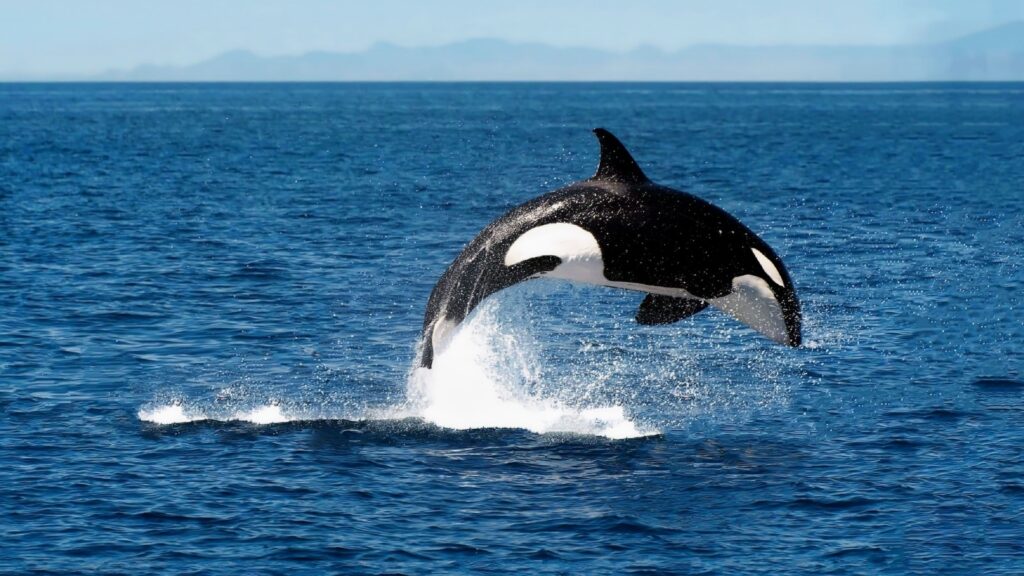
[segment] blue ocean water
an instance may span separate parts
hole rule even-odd
[[[7,573],[294,573],[1020,574],[1024,560],[1024,84],[571,84],[25,85],[0,85],[0,571]],[[412,370],[425,301],[438,275],[480,228],[515,204],[593,173],[597,163],[596,125],[616,132],[654,181],[693,192],[733,213],[775,248],[791,272],[805,310],[804,348],[779,348],[721,313],[709,311],[675,325],[645,328],[632,321],[642,295],[542,280],[518,286],[488,300],[429,376]]]

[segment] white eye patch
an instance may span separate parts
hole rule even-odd
[[[779,271],[769,258],[755,248],[751,248],[754,255],[765,272],[774,283],[781,287],[786,286]]]
[[[568,223],[551,223],[531,229],[523,234],[511,245],[504,258],[505,265],[510,266],[534,257],[549,255],[558,257],[564,261],[599,258],[601,257],[600,247],[592,234],[581,227]]]
[[[604,267],[600,247],[594,236],[585,229],[570,223],[551,223],[529,230],[520,236],[511,246],[505,256],[504,262],[507,267],[538,256],[557,256],[561,262],[555,269],[542,275],[547,277],[607,286],[607,281],[603,273]]]

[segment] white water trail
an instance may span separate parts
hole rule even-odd
[[[595,436],[617,439],[640,437],[659,433],[635,423],[623,405],[612,402],[601,404],[584,400],[587,383],[571,381],[546,382],[529,331],[513,322],[501,322],[494,302],[486,302],[452,334],[449,345],[435,357],[432,369],[415,368],[407,377],[405,401],[382,409],[351,410],[344,407],[313,409],[301,403],[270,401],[248,402],[229,388],[222,392],[229,402],[196,402],[181,398],[152,404],[139,410],[137,416],[141,421],[158,425],[171,425],[198,422],[238,422],[258,425],[329,420],[386,421],[413,419],[442,428],[454,430],[506,428],[527,430],[539,434],[565,434]]]

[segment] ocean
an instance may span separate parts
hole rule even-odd
[[[4,84],[0,91],[0,573],[352,574],[1021,574],[1024,560],[1024,84]],[[427,374],[414,369],[423,312],[432,286],[465,244],[490,221],[525,200],[593,174],[599,156],[593,127],[614,131],[654,181],[698,195],[735,215],[776,249],[791,273],[804,310],[804,346],[781,348],[716,310],[668,326],[640,326],[632,319],[642,294],[543,280],[524,283],[488,298]]]

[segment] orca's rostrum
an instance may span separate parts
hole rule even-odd
[[[453,331],[485,297],[517,283],[534,278],[557,278],[648,293],[635,316],[640,324],[668,324],[691,316],[711,305],[729,314],[778,343],[797,346],[801,343],[801,312],[793,283],[781,260],[767,244],[730,214],[695,196],[651,182],[619,140],[607,130],[594,129],[601,146],[600,164],[595,175],[521,204],[488,225],[464,249],[443,274],[430,295],[424,320],[421,365],[428,368]]]

